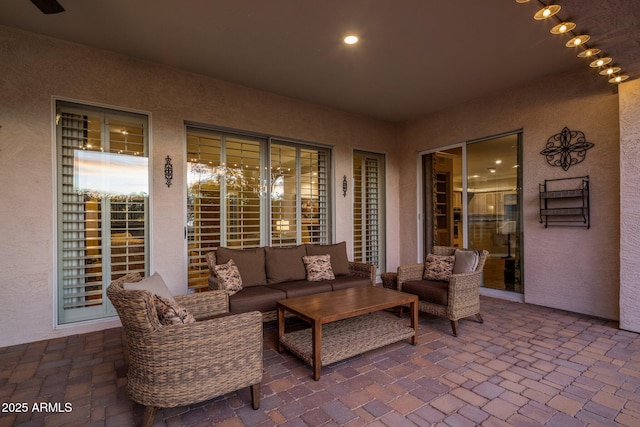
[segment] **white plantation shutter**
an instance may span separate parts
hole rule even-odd
[[[107,156],[134,156],[145,157],[147,152],[146,117],[58,102],[56,118],[57,135],[58,205],[58,323],[66,323],[112,316],[115,312],[106,298],[106,288],[110,281],[129,272],[140,272],[143,276],[147,271],[147,197],[143,195],[110,195],[79,188],[79,183],[87,176],[78,164],[82,161],[78,151],[95,153],[95,158]],[[103,178],[103,182],[117,181],[107,174]],[[102,171],[98,165],[89,171]],[[85,159],[86,164],[91,164],[89,160]]]
[[[288,246],[303,243],[329,243],[330,228],[328,195],[330,152],[327,148],[317,147],[291,142],[187,126],[187,228],[189,269],[188,274],[190,288],[198,290],[206,289],[209,270],[205,260],[206,253],[220,246],[236,248],[251,248],[265,245]]]
[[[372,263],[378,266],[378,274],[384,270],[386,263],[385,259],[384,196],[384,155],[355,151],[353,163],[354,178],[353,187],[353,219],[354,261]]]

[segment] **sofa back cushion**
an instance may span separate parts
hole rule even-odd
[[[346,275],[350,273],[346,247],[346,242],[340,242],[340,243],[329,245],[321,245],[307,244],[307,255],[313,256],[318,255],[330,255],[331,263],[331,267],[335,275]]]
[[[265,247],[266,273],[268,284],[274,284],[288,281],[301,280],[306,280],[306,269],[302,257],[307,255],[305,246],[302,245],[290,248]]]
[[[232,249],[223,247],[219,247],[216,252],[216,265],[224,264],[232,259],[237,267],[242,280],[242,286],[247,287],[267,284],[265,269],[265,253],[263,248],[239,249]]]

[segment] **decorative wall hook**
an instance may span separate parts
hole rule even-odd
[[[551,166],[560,166],[563,170],[567,171],[571,165],[577,164],[583,161],[586,156],[586,151],[594,146],[594,144],[586,141],[586,137],[582,131],[572,131],[565,127],[561,132],[550,137],[546,144],[546,148],[540,152]],[[560,144],[556,146],[556,141]]]
[[[171,162],[171,158],[167,155],[165,159],[165,164],[164,169],[165,179],[167,187],[169,187],[172,185],[173,173],[173,167]]]
[[[346,197],[348,185],[347,180],[347,178],[345,174],[343,177],[342,187],[343,193],[343,197]]]

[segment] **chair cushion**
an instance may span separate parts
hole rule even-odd
[[[455,256],[450,256],[429,254],[426,259],[423,277],[424,280],[433,280],[448,281],[451,277],[454,266]]]
[[[218,279],[221,285],[220,289],[225,289],[230,296],[243,289],[242,283],[242,279],[238,269],[233,259],[230,259],[227,263],[216,265],[214,267],[214,273]]]
[[[467,273],[474,272],[478,266],[479,260],[479,251],[473,250],[468,250],[456,249],[454,256],[455,260],[453,268],[453,274]]]
[[[304,245],[289,248],[271,247],[265,247],[266,270],[267,284],[279,283],[294,280],[306,280],[306,270],[303,262],[302,257],[306,255],[306,249]]]
[[[302,258],[306,269],[306,278],[308,281],[312,281],[333,280],[335,277],[332,269],[330,255],[303,256]]]
[[[448,303],[448,282],[424,280],[413,280],[402,283],[402,292],[410,293],[418,296],[419,300],[435,304],[446,306]]]
[[[329,245],[322,245],[308,244],[306,248],[307,252],[307,255],[311,256],[316,255],[325,255],[327,254],[331,256],[331,265],[334,275],[345,275],[350,273],[346,247],[346,242],[340,242],[340,243]]]
[[[261,285],[265,285],[267,282],[265,270],[265,257],[263,248],[241,249],[233,249],[221,247],[216,250],[216,262],[218,265],[223,264],[233,259],[240,273],[242,279],[242,283],[244,288],[251,286]]]
[[[187,309],[181,306],[175,302],[158,295],[154,295],[153,298],[159,320],[161,324],[165,325],[188,324],[193,323],[196,321],[193,315],[189,313]]]
[[[150,276],[141,280],[137,282],[127,283],[128,282],[123,283],[123,288],[126,290],[149,290],[152,294],[160,296],[174,303],[175,301],[162,277],[156,272]]]

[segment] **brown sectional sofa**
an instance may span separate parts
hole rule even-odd
[[[274,320],[276,312],[276,301],[289,298],[354,287],[374,286],[375,282],[376,265],[348,261],[346,250],[346,242],[332,245],[318,245],[306,244],[288,248],[272,247],[265,247],[246,249],[234,249],[222,247],[207,253],[206,257],[210,272],[208,280],[210,290],[217,290],[222,288],[212,266],[223,264],[232,259],[238,268],[242,281],[242,289],[229,297],[229,312],[239,313],[257,310],[263,313],[263,321]],[[306,255],[325,255],[331,255],[331,266],[335,276],[334,280],[310,281],[306,280],[306,270],[302,257]]]

